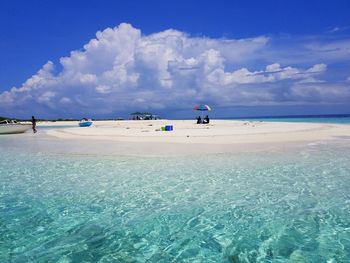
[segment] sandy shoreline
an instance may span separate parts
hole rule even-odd
[[[208,125],[197,125],[193,120],[158,120],[156,121],[94,121],[94,127],[84,128],[78,127],[78,122],[55,122],[39,123],[39,133],[35,135],[27,133],[23,136],[17,136],[19,144],[26,144],[33,149],[38,151],[68,154],[120,155],[170,155],[236,153],[258,151],[285,151],[301,146],[334,143],[350,148],[350,125],[345,125],[318,123],[296,123],[244,121],[228,120],[214,120]],[[174,125],[174,132],[157,131],[166,124]],[[61,126],[55,130],[54,126]],[[66,125],[71,127],[61,128]],[[49,125],[48,129],[42,128]],[[21,137],[23,141],[19,142]]]
[[[158,120],[156,121],[94,121],[94,127],[84,128],[77,127],[56,129],[51,129],[47,131],[48,135],[64,139],[74,139],[105,140],[129,142],[160,142],[193,144],[218,144],[261,143],[310,141],[321,140],[330,140],[339,137],[350,136],[350,125],[344,125],[317,123],[298,123],[276,122],[257,122],[221,120],[214,120],[209,124],[199,125],[190,120]],[[173,124],[174,130],[169,132],[159,131],[160,127]],[[70,125],[77,126],[75,122],[64,122],[57,125]],[[51,123],[42,125],[54,125]]]

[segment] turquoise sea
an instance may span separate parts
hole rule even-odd
[[[177,157],[145,157],[105,156],[49,153],[37,149],[35,139],[26,142],[22,148],[15,136],[1,136],[0,144],[0,262],[350,262],[350,149],[349,144],[320,142],[297,147],[285,152],[276,151]]]
[[[314,116],[292,116],[270,117],[259,117],[243,118],[239,118],[239,119],[251,121],[257,121],[278,122],[294,122],[315,123],[323,123],[344,124],[350,124],[350,115],[318,115]]]

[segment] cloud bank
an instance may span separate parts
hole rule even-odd
[[[95,38],[91,40],[80,50],[72,51],[69,56],[60,58],[58,67],[53,62],[49,61],[20,87],[14,87],[0,94],[0,110],[18,114],[30,112],[55,116],[82,115],[108,115],[137,110],[156,110],[192,108],[195,103],[204,103],[225,107],[240,105],[285,105],[327,103],[347,103],[350,98],[350,91],[347,77],[350,72],[345,72],[346,76],[343,80],[329,80],[328,64],[350,58],[349,40],[341,40],[324,43],[314,39],[302,40],[292,52],[287,45],[278,46],[273,39],[264,36],[242,39],[216,39],[204,37],[192,37],[186,33],[171,29],[149,35],[144,35],[130,24],[123,23],[116,27],[97,32]]]

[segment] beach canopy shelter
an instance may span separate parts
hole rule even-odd
[[[155,115],[151,113],[145,112],[136,112],[129,114],[131,115],[131,119],[136,120],[155,120],[160,119],[158,115]]]
[[[211,111],[211,107],[205,104],[198,104],[200,105],[196,105],[194,108],[194,110],[199,111],[203,112],[202,113],[201,116],[203,120],[203,118],[204,111]]]

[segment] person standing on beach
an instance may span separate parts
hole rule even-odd
[[[32,116],[32,122],[31,120],[32,124],[32,128],[34,134],[35,133],[37,132],[36,127],[36,120],[34,116]]]

